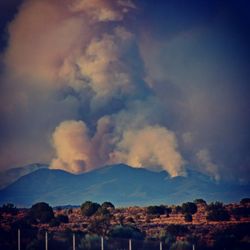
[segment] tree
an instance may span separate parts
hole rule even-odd
[[[166,213],[168,213],[166,212],[171,210],[167,210],[167,208],[163,205],[159,205],[161,206],[151,206],[147,207],[147,214],[156,215],[161,215]]]
[[[185,225],[173,224],[169,224],[171,225],[168,225],[166,229],[166,233],[171,235],[174,236],[182,236],[188,233],[189,230],[188,229]]]
[[[101,206],[97,203],[91,202],[92,201],[87,201],[81,205],[81,212],[83,216],[85,216],[89,217],[96,213],[97,211]]]
[[[240,204],[244,205],[249,204],[250,204],[250,198],[243,198],[242,200],[241,198]]]
[[[183,203],[182,206],[182,213],[185,214],[195,214],[197,211],[197,205],[195,203],[191,202],[186,202],[188,203]]]
[[[184,216],[184,220],[187,222],[192,222],[192,215],[190,213],[186,213]]]
[[[110,230],[111,224],[111,220],[112,216],[109,214],[105,215],[99,216],[94,216],[91,220],[91,221],[88,227],[89,232],[104,236],[107,235]]]
[[[56,218],[54,218],[50,221],[49,226],[52,227],[58,227],[60,225],[60,221]]]
[[[226,221],[230,219],[230,216],[227,210],[224,208],[223,203],[219,202],[214,202],[216,203],[212,203],[207,206],[207,220],[214,221]]]
[[[69,221],[69,219],[67,215],[65,215],[61,214],[57,216],[56,219],[61,223],[68,223]]]
[[[41,223],[47,223],[51,221],[54,217],[54,213],[52,207],[47,204],[48,203],[43,202],[39,202],[39,203],[34,204],[29,211],[29,215],[31,218],[32,219],[37,221]]]
[[[194,203],[199,204],[207,205],[205,204],[207,204],[205,200],[201,199],[196,199],[195,198]]]
[[[5,213],[14,215],[17,214],[17,210],[18,211],[16,207],[15,208],[14,204],[10,203],[6,203],[8,204],[4,204],[1,208],[0,206],[0,213]]]
[[[118,238],[133,239],[142,240],[144,239],[144,235],[143,234],[138,228],[131,226],[125,226],[117,225],[119,226],[115,226],[110,232],[109,236],[114,238]]]
[[[173,243],[171,247],[170,246],[170,250],[190,250],[192,249],[192,245],[186,241],[178,241],[174,243]]]
[[[242,218],[240,217],[246,218],[250,217],[250,207],[237,207],[232,209],[232,214],[237,218]]]
[[[105,201],[107,202],[102,203],[101,207],[104,208],[105,208],[108,209],[106,208],[115,209],[115,207],[111,202]]]
[[[174,207],[175,214],[176,213],[181,213],[182,211],[182,207],[178,205]]]
[[[99,207],[95,214],[96,215],[101,216],[110,215],[110,211],[105,207],[101,207],[103,206]]]

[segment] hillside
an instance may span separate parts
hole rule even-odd
[[[181,203],[188,200],[193,200],[197,198],[202,197],[208,201],[220,200],[224,202],[232,202],[237,201],[241,198],[249,196],[250,192],[250,186],[246,185],[242,186],[234,183],[216,182],[203,174],[189,170],[186,177],[180,177],[170,178],[166,172],[154,172],[144,169],[133,168],[123,164],[118,164],[104,167],[90,172],[78,175],[72,174],[61,170],[41,169],[24,176],[0,191],[0,204],[11,202],[19,206],[29,206],[39,201],[45,201],[54,206],[71,204],[72,205],[78,205],[87,200],[91,200],[101,202],[109,200],[117,206],[142,205],[158,204],[162,203],[173,204]]]

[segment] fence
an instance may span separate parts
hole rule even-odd
[[[71,231],[59,232],[36,231],[28,230],[22,230],[18,229],[5,236],[5,245],[0,245],[0,249],[9,250],[58,250],[56,249],[65,250],[166,250],[173,249],[170,244],[168,245],[164,242],[149,240],[126,239],[120,238],[105,238],[100,236],[94,235],[86,235],[81,232],[77,232],[73,233]],[[188,249],[195,250],[195,245],[190,245]],[[179,247],[178,249],[183,249]]]

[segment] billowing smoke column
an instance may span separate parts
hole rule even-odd
[[[106,0],[27,0],[22,6],[17,16],[10,26],[10,37],[9,46],[5,56],[5,63],[18,79],[23,79],[22,84],[23,88],[47,92],[61,100],[72,98],[62,109],[74,110],[75,115],[71,117],[68,113],[60,116],[56,121],[57,125],[53,128],[52,141],[56,154],[51,163],[51,168],[63,169],[71,172],[80,173],[108,164],[124,162],[134,167],[145,167],[156,170],[165,170],[172,176],[184,174],[183,161],[182,157],[178,150],[177,140],[175,134],[163,125],[157,115],[157,100],[150,88],[144,81],[143,67],[136,64],[141,63],[135,37],[127,28],[124,21],[129,12],[136,11],[136,6],[129,0],[110,1]],[[58,116],[58,105],[51,105],[49,112],[52,120]],[[41,101],[45,103],[52,97],[45,95]]]

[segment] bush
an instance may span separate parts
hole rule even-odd
[[[175,209],[175,213],[181,213],[182,211],[182,207],[178,205],[176,207],[175,205],[174,211]]]
[[[68,223],[69,221],[69,219],[67,215],[65,215],[61,214],[57,216],[56,219],[61,223]]]
[[[34,204],[29,211],[29,217],[32,219],[37,221],[41,223],[47,223],[51,221],[54,217],[53,209],[47,203],[43,202],[39,202],[39,203]]]
[[[187,227],[183,225],[175,224],[172,224],[168,225],[166,229],[166,233],[171,235],[174,236],[181,236],[185,235],[189,231]]]
[[[95,214],[96,215],[101,216],[105,216],[110,215],[110,211],[106,208],[105,207],[103,208],[104,207],[99,207]]]
[[[110,202],[106,202],[108,201],[104,202],[101,206],[102,208],[106,208],[107,209],[108,208],[115,209],[115,206]]]
[[[143,234],[138,228],[131,226],[122,226],[118,225],[120,226],[116,226],[110,231],[109,236],[114,238],[118,238],[133,239],[142,240],[144,239],[144,235]]]
[[[9,214],[16,215],[18,210],[17,209],[14,205],[15,204],[10,203],[6,203],[8,204],[4,204],[1,208],[0,206],[0,213],[5,213]]]
[[[186,202],[188,203],[183,203],[182,206],[182,213],[185,214],[195,214],[197,211],[197,205],[195,203],[191,202]]]
[[[92,201],[87,201],[81,205],[81,212],[83,216],[85,216],[89,217],[96,213],[97,211],[101,206],[97,203],[91,202]]]
[[[223,203],[219,202],[214,202],[216,203],[212,203],[207,206],[207,212],[208,210],[207,216],[207,220],[212,221],[226,221],[230,219],[230,216],[227,210],[224,208]]]
[[[193,203],[200,204],[206,205],[207,204],[205,200],[201,199],[197,199],[193,201],[195,202]]]
[[[250,204],[250,198],[243,198],[242,200],[241,198],[240,204],[244,205],[249,204]]]
[[[52,227],[56,227],[60,225],[60,221],[56,218],[54,218],[50,221],[49,226]]]
[[[192,245],[186,241],[178,241],[174,243],[173,243],[171,247],[170,246],[170,250],[192,250]]]
[[[155,215],[159,215],[171,213],[172,209],[165,206],[163,205],[159,205],[161,206],[151,206],[147,207],[147,214]]]
[[[245,218],[250,217],[250,207],[237,207],[233,209],[232,210],[232,214],[236,217],[241,218],[239,217],[243,217]]]
[[[184,216],[184,220],[187,222],[192,222],[192,215],[188,213],[187,212]]]

